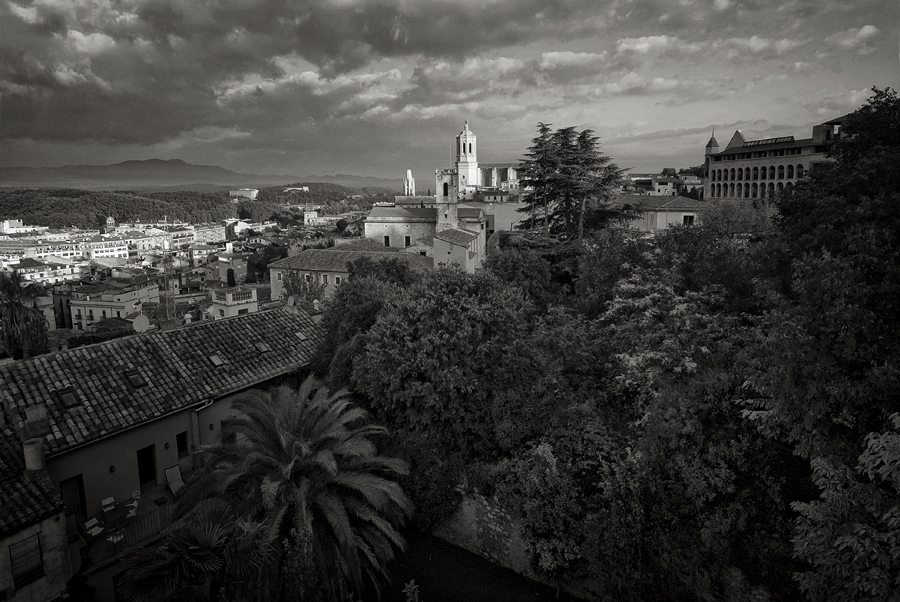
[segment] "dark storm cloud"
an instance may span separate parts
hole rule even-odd
[[[193,128],[206,126],[253,127],[254,116],[275,106],[295,117],[321,119],[328,116],[317,100],[300,87],[299,96],[270,98],[266,91],[248,99],[238,108],[217,102],[215,88],[225,82],[248,77],[277,78],[285,74],[273,58],[294,54],[317,66],[324,77],[335,77],[384,57],[420,56],[458,59],[475,51],[546,37],[570,38],[591,32],[585,20],[599,11],[596,0],[506,0],[489,4],[442,1],[426,2],[327,2],[323,0],[255,2],[232,0],[210,3],[181,0],[109,3],[106,7],[64,2],[56,6],[6,3],[0,0],[0,17],[6,24],[4,55],[10,58],[0,66],[0,82],[6,94],[4,134],[12,138],[76,140],[89,139],[127,143],[158,143]]]

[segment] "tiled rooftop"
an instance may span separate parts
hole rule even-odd
[[[176,330],[143,334],[0,365],[0,404],[7,417],[1,427],[3,437],[16,439],[24,425],[26,407],[45,406],[49,421],[49,432],[45,437],[47,456],[51,457],[202,402],[219,398],[305,366],[321,337],[321,329],[308,315],[282,309],[197,324]],[[147,384],[136,386],[130,383],[127,373],[135,373]],[[261,353],[252,345],[257,341],[265,341],[272,350]],[[226,362],[217,368],[210,359],[210,355],[217,355]],[[65,400],[65,392],[75,393]]]
[[[365,256],[374,260],[392,258],[398,258],[407,262],[412,269],[432,269],[433,261],[429,258],[418,255],[385,251],[378,252],[370,251],[349,251],[329,249],[309,249],[300,253],[269,264],[269,268],[275,268],[314,271],[333,272],[347,272],[347,263]]]
[[[5,429],[0,429],[0,494],[0,539],[10,533],[14,532],[54,514],[62,509],[63,504],[45,473],[37,473],[34,478],[24,475],[24,456],[20,440],[13,435],[8,434]]]
[[[377,206],[372,208],[366,220],[372,221],[376,221],[380,219],[397,218],[419,221],[437,221],[437,212],[435,208],[403,207],[398,206],[392,207],[383,207]]]
[[[462,246],[466,246],[478,236],[475,234],[464,230],[456,229],[445,229],[435,234],[434,238]]]

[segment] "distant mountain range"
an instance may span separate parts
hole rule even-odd
[[[137,191],[190,190],[205,192],[235,188],[257,188],[306,182],[323,182],[336,184],[350,188],[382,188],[402,192],[402,180],[340,174],[329,176],[260,175],[239,173],[218,166],[194,165],[178,159],[169,160],[151,159],[126,161],[110,165],[72,165],[48,168],[10,167],[0,168],[0,187],[11,188],[74,188],[92,190],[120,190],[124,189]]]

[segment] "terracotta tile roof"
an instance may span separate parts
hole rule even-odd
[[[437,210],[433,208],[405,207],[379,207],[377,206],[372,208],[366,220],[373,221],[377,221],[381,219],[394,218],[392,219],[400,218],[405,220],[424,221],[437,221]]]
[[[481,208],[477,207],[466,206],[460,205],[457,210],[458,218],[483,218],[483,212]]]
[[[646,211],[673,210],[689,210],[694,211],[702,209],[707,205],[704,202],[682,196],[663,196],[641,195],[621,195],[612,203],[615,205],[629,204],[639,206]]]
[[[396,195],[393,197],[395,205],[402,206],[406,208],[418,206],[419,207],[426,202],[432,202],[434,201],[433,197],[419,196],[408,196]]]
[[[25,408],[42,405],[47,409],[49,432],[45,438],[48,458],[211,399],[219,398],[305,366],[322,336],[321,328],[306,314],[282,309],[197,324],[175,330],[143,334],[0,365],[0,405],[7,415],[7,422],[14,432],[24,428]],[[126,372],[136,372],[146,384],[136,387],[129,382]],[[265,341],[272,350],[261,353],[252,345],[256,341]],[[61,393],[74,391],[76,403],[64,404]],[[209,358],[216,354],[226,362],[217,368]]]
[[[436,233],[433,238],[441,240],[457,245],[467,247],[469,243],[478,236],[475,234],[464,230],[456,229],[447,229]]]
[[[11,533],[20,530],[60,511],[65,506],[56,492],[45,471],[28,476],[24,474],[24,459],[21,443],[11,428],[0,422],[0,539]]]
[[[349,251],[330,249],[309,249],[296,255],[269,264],[269,269],[273,268],[328,272],[341,272],[348,273],[347,263],[363,257],[368,257],[374,260],[392,258],[399,258],[408,262],[413,269],[430,269],[434,266],[432,260],[418,255],[384,251],[380,252],[368,251]]]
[[[339,244],[336,242],[335,246],[325,250],[334,251],[363,251],[386,252],[399,252],[400,249],[396,247],[384,247],[381,242],[368,238],[357,238],[347,242]]]

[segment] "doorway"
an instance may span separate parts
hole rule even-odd
[[[137,450],[138,472],[141,490],[145,490],[157,485],[156,476],[155,445],[151,445],[144,448]]]
[[[60,488],[61,496],[66,507],[65,513],[68,515],[76,514],[81,518],[85,518],[85,497],[82,473],[70,478],[60,481]]]

